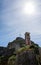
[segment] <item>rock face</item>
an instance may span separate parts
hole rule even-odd
[[[14,47],[15,51],[19,49],[20,48],[25,45],[25,40],[23,38],[19,37],[18,37],[13,41],[8,43],[7,49],[8,48],[9,49],[13,49]]]
[[[14,49],[9,49],[4,47],[0,47],[0,56],[10,56],[14,54],[15,49],[13,48]]]
[[[0,56],[1,56],[5,53],[6,49],[5,47],[0,47]]]
[[[16,65],[38,65],[38,61],[36,60],[36,56],[33,50],[27,50],[29,51],[25,51],[19,54],[17,54]]]
[[[40,56],[41,54],[41,48],[40,46],[39,50]]]

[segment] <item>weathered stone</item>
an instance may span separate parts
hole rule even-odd
[[[30,34],[31,33],[27,32],[25,34],[25,44],[27,45],[31,45]]]
[[[38,63],[36,59],[36,56],[33,50],[27,50],[29,51],[25,51],[19,54],[17,54],[16,65],[38,65]]]

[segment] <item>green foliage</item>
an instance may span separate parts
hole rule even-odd
[[[15,65],[16,56],[14,55],[10,57],[9,57],[8,61],[8,65]]]
[[[37,53],[39,56],[39,46],[37,44],[33,44],[29,47],[32,48],[33,48],[36,55]]]
[[[30,44],[32,45],[28,45],[21,48],[16,52],[19,53],[20,53],[27,50],[34,50],[35,54],[39,54],[39,46],[36,44]]]
[[[28,45],[26,46],[21,48],[16,52],[19,53],[23,52],[27,50],[31,50],[30,47],[30,45]]]
[[[0,65],[7,65],[7,57],[3,56],[1,56],[0,59]]]

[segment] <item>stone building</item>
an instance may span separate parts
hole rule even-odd
[[[30,34],[31,33],[27,32],[25,34],[25,41],[26,45],[31,45]]]

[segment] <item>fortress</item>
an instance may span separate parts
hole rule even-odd
[[[31,33],[27,32],[25,34],[25,39],[21,38],[22,37],[17,37],[14,41],[10,42],[9,42],[7,47],[10,49],[15,48],[13,49],[17,50],[22,47],[26,45],[31,45],[30,34]]]

